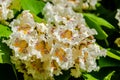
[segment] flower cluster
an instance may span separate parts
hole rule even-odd
[[[0,21],[3,20],[5,20],[13,18],[13,11],[9,9],[10,3],[13,1],[11,0],[0,0]]]
[[[16,19],[11,22],[10,25],[13,32],[10,37],[10,38],[7,42],[11,49],[13,49],[13,54],[11,57],[12,63],[14,63],[19,72],[25,73],[24,74],[24,79],[27,80],[54,80],[54,75],[58,75],[62,74],[62,70],[66,70],[70,69],[71,73],[70,74],[76,78],[80,76],[83,70],[84,71],[90,72],[93,70],[98,70],[99,67],[97,66],[96,59],[97,59],[101,56],[105,56],[107,52],[103,49],[99,49],[101,48],[96,44],[95,45],[95,40],[93,35],[96,35],[97,33],[95,29],[91,29],[87,26],[83,17],[81,13],[76,13],[73,8],[73,7],[77,7],[79,0],[51,0],[52,3],[47,2],[46,5],[43,10],[43,13],[47,23],[39,23],[35,22],[33,17],[31,13],[27,10],[23,11],[21,15]]]
[[[117,12],[115,17],[118,21],[118,25],[120,29],[120,9],[117,9]]]

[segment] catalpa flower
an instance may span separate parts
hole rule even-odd
[[[0,20],[5,20],[13,18],[13,11],[9,9],[10,3],[13,1],[11,0],[0,0]]]
[[[120,29],[120,9],[117,9],[117,13],[116,13],[115,17],[118,21],[118,25]]]
[[[11,22],[10,25],[13,32],[10,37],[10,38],[7,42],[8,46],[13,50],[13,55],[11,56],[11,60],[14,65],[15,63],[16,69],[24,74],[24,79],[27,80],[54,80],[54,75],[58,75],[62,74],[62,70],[69,70],[71,71],[71,75],[77,78],[81,75],[83,71],[90,72],[94,70],[98,70],[99,68],[97,65],[96,61],[100,56],[104,56],[106,55],[106,51],[105,50],[100,48],[95,42],[94,36],[92,36],[97,34],[97,33],[95,29],[91,29],[87,26],[83,17],[81,13],[76,13],[73,8],[74,7],[69,5],[71,0],[53,0],[53,3],[51,3],[47,2],[46,5],[43,10],[43,13],[45,17],[47,23],[38,23],[34,21],[34,18],[32,14],[27,10],[23,11],[21,15],[16,19]]]

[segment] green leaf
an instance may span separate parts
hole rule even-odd
[[[10,56],[11,52],[12,53],[10,48],[4,43],[2,43],[2,38],[0,38],[0,64],[9,64],[13,70],[16,80],[18,80],[17,77],[17,75],[15,67],[12,63],[11,65]]]
[[[10,65],[10,59],[9,56],[10,58],[9,54],[2,53],[2,51],[0,51],[0,63],[9,63]]]
[[[11,64],[10,59],[10,55],[11,51],[9,47],[4,43],[2,43],[2,39],[0,37],[0,63],[6,63]]]
[[[9,36],[12,32],[9,27],[5,26],[0,24],[0,37],[4,37],[8,38]]]
[[[99,33],[96,35],[95,36],[96,38],[102,40],[107,38],[108,36],[104,30],[102,29],[98,23],[96,23],[96,21],[87,15],[84,14],[84,17],[86,22],[90,28],[92,28],[97,29],[95,30]]]
[[[105,67],[117,67],[115,66],[120,67],[120,63],[119,59],[120,61],[120,56],[115,54],[116,53],[112,53],[110,50],[110,48],[106,49],[106,52],[107,56],[105,57],[101,57],[98,61],[98,65],[99,63],[100,68]],[[99,45],[100,48],[103,49],[105,49],[103,47]]]
[[[3,53],[1,53],[0,54],[0,63],[3,63],[2,57]],[[1,49],[0,51],[1,52]]]
[[[120,61],[117,60],[109,57],[107,55],[105,58],[101,57],[98,61],[99,66],[100,68],[109,67],[120,67]]]
[[[96,16],[96,15],[88,13],[85,13],[84,16],[86,16],[93,20],[95,23],[101,26],[103,26],[107,28],[108,29],[115,29],[115,27],[109,23],[109,22],[102,18]]]
[[[29,10],[35,14],[39,14],[42,10],[45,4],[43,1],[33,0],[19,0],[21,1],[21,5],[24,10]]]
[[[108,50],[116,55],[120,56],[120,51],[110,48],[106,49]]]
[[[111,80],[112,75],[116,72],[114,71],[110,72],[104,79],[105,80]]]
[[[98,80],[98,79],[94,77],[90,74],[83,74],[83,75],[85,78],[85,80]]]
[[[117,60],[120,60],[120,56],[117,55],[108,50],[107,51],[107,56],[108,56]]]
[[[10,56],[9,52],[10,54],[10,50],[8,46],[4,43],[2,43],[2,38],[8,38],[9,36],[12,32],[9,27],[5,26],[0,24],[0,63],[10,63]]]
[[[32,13],[32,14],[34,18],[35,22],[37,22],[42,23],[40,22],[46,23],[45,20]]]

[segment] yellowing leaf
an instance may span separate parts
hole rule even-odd
[[[21,7],[20,0],[13,0],[10,6],[10,9],[14,9],[20,11],[21,9]]]

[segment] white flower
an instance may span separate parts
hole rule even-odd
[[[118,25],[120,29],[120,9],[117,9],[117,13],[116,13],[115,17],[118,21]]]
[[[5,20],[13,18],[13,11],[8,8],[9,7],[11,2],[13,1],[11,0],[0,0],[0,20]]]
[[[91,29],[87,26],[85,21],[81,13],[76,13],[73,9],[74,5],[77,6],[79,2],[79,0],[75,0],[75,2],[70,0],[50,0],[54,4],[47,2],[45,8],[44,6],[43,13],[44,15],[46,20],[46,24],[44,23],[38,23],[34,21],[34,18],[31,13],[27,10],[23,11],[21,15],[16,19],[11,22],[10,25],[12,29],[13,33],[10,35],[10,39],[6,42],[14,52],[12,58],[12,62],[18,67],[16,67],[20,72],[24,73],[24,78],[28,79],[39,80],[54,80],[53,76],[62,74],[62,70],[71,70],[71,75],[75,77],[79,77],[82,73],[81,71],[85,71],[90,72],[93,70],[97,70],[98,68],[96,61],[100,56],[105,56],[106,51],[105,50],[101,50],[99,46],[95,44],[95,40],[93,36],[97,34],[96,30],[95,29]],[[20,67],[17,66],[24,65],[24,68]],[[18,63],[14,62],[16,61],[20,63]],[[76,69],[71,69],[74,68]]]

